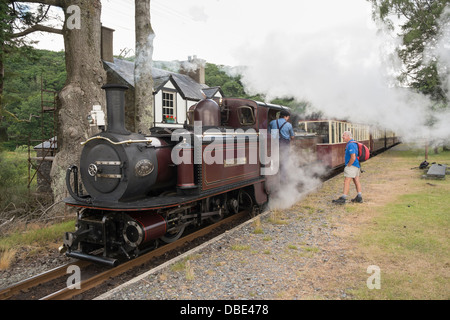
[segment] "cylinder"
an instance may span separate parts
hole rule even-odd
[[[167,228],[167,224],[164,218],[158,214],[146,213],[133,213],[128,215],[129,218],[125,224],[123,231],[123,238],[126,244],[132,247],[137,247],[151,240],[159,238],[165,235]]]

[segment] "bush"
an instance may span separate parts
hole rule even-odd
[[[5,152],[0,152],[0,210],[2,210],[11,203],[13,203],[15,207],[21,206],[28,201],[28,190],[27,186],[28,182],[28,167],[27,154],[23,152]]]

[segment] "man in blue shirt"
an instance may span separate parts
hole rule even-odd
[[[269,127],[271,133],[272,129],[277,130],[279,133],[279,137],[283,144],[284,143],[289,144],[290,140],[294,138],[294,133],[292,125],[288,122],[288,121],[290,117],[290,113],[286,110],[282,110],[280,113],[279,118],[270,122]]]
[[[353,180],[355,186],[358,193],[356,197],[350,201],[355,202],[362,203],[362,191],[361,184],[359,178],[361,170],[359,161],[357,157],[358,153],[358,146],[355,140],[353,140],[352,135],[350,131],[345,131],[342,136],[343,140],[347,143],[345,151],[345,161],[344,178],[344,182],[343,195],[339,198],[333,201],[333,203],[341,204],[345,204],[348,196],[350,186],[350,182]]]
[[[295,135],[293,129],[292,124],[288,122],[290,115],[289,111],[285,110],[280,111],[279,118],[270,122],[269,127],[270,132],[272,135],[275,133],[279,140],[279,160],[283,159],[284,163],[280,165],[280,170],[282,175],[286,174],[285,173],[286,163],[289,159],[290,145],[291,140],[294,139]],[[278,162],[281,163],[281,161]]]

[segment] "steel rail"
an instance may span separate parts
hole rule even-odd
[[[169,251],[177,248],[187,242],[202,236],[210,232],[221,225],[242,217],[250,212],[247,211],[243,211],[222,220],[183,237],[172,243],[167,244],[134,259],[121,264],[118,266],[106,271],[87,279],[81,281],[80,285],[80,289],[72,288],[65,288],[41,298],[40,300],[66,300],[83,293],[102,284],[112,277],[115,277],[137,266],[141,265],[155,257],[160,256]]]
[[[27,279],[21,281],[4,289],[0,290],[0,300],[5,300],[14,296],[18,294],[19,292],[28,290],[38,285],[45,283],[63,276],[67,274],[67,270],[69,266],[76,265],[81,268],[91,264],[91,262],[78,260],[72,263],[69,263],[55,268]]]

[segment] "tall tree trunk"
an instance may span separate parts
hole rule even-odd
[[[1,48],[0,55],[0,142],[8,141],[7,128],[3,126],[3,98],[4,78],[4,52],[3,45],[4,44],[0,43],[0,50]]]
[[[152,66],[153,40],[155,35],[151,26],[150,19],[150,0],[135,0],[135,20],[136,46],[135,51],[136,55],[134,76],[135,90],[135,106],[136,110],[135,125],[135,130],[145,133],[149,133],[149,128],[153,126],[154,121],[153,108],[153,81],[151,72]]]
[[[88,122],[87,117],[94,104],[105,105],[105,96],[101,87],[106,80],[106,74],[103,68],[100,49],[101,29],[100,17],[101,13],[101,0],[61,0],[61,5],[66,15],[63,29],[67,77],[66,84],[59,94],[58,112],[59,116],[58,131],[58,152],[53,163],[51,174],[52,180],[52,187],[55,203],[68,195],[65,184],[65,176],[67,168],[73,164],[78,165],[82,147],[80,143],[84,141],[94,133]],[[67,8],[74,5],[78,7],[81,20],[79,26],[67,20],[74,19],[73,13],[67,12]]]

